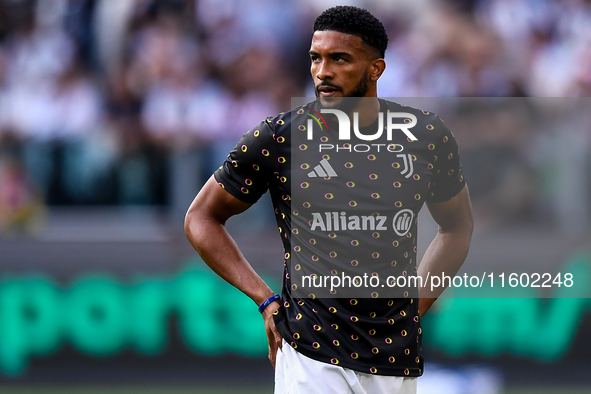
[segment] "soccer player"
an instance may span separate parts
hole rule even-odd
[[[384,55],[388,40],[383,24],[366,10],[350,6],[338,6],[326,10],[315,20],[310,52],[311,68],[317,99],[290,112],[266,119],[247,133],[199,193],[188,210],[185,223],[187,237],[206,263],[218,274],[252,299],[262,313],[269,343],[269,358],[275,369],[275,393],[416,393],[416,378],[423,373],[420,320],[443,289],[431,293],[422,285],[416,293],[392,296],[379,287],[334,290],[329,294],[318,289],[303,289],[305,281],[296,280],[297,274],[318,278],[326,267],[333,267],[328,277],[369,274],[376,280],[391,272],[422,277],[455,274],[467,255],[473,227],[470,199],[461,170],[457,145],[450,131],[435,114],[377,98],[377,82],[385,68]],[[227,219],[246,210],[268,190],[271,194],[280,234],[285,249],[284,274],[281,295],[275,295],[246,260],[223,226]],[[408,127],[396,126],[388,133],[388,145],[372,144],[371,138],[362,138],[365,144],[341,143],[339,151],[319,152],[317,142],[325,143],[320,150],[334,148],[341,134],[338,112],[351,115],[357,111],[355,135],[367,136],[384,129],[386,115],[403,116]],[[440,229],[416,269],[417,215],[425,202]],[[308,114],[323,115],[324,128],[313,129]]]

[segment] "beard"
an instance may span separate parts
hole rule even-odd
[[[317,100],[321,107],[329,109],[337,109],[345,112],[349,112],[353,110],[367,93],[369,89],[369,71],[366,70],[357,84],[351,91],[345,93],[341,88],[335,85],[322,83],[315,87],[315,93]],[[343,93],[343,97],[320,97],[318,88],[324,84],[331,86],[336,88]]]

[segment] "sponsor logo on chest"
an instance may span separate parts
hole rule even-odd
[[[397,235],[402,236],[406,235],[412,226],[414,216],[414,212],[408,208],[397,212],[391,221],[388,220],[388,216],[382,215],[347,215],[347,212],[334,212],[312,213],[312,218],[310,226],[311,231],[321,231],[325,232],[338,231],[384,231],[388,230],[387,224],[391,223],[392,228]]]

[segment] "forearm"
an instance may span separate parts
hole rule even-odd
[[[207,218],[196,216],[190,212],[187,216],[185,227],[185,231],[188,239],[207,265],[223,279],[243,292],[258,305],[274,294],[270,288],[256,272],[245,258],[223,224],[213,218]]]
[[[440,277],[444,274],[447,276],[452,276],[456,274],[462,265],[468,254],[471,237],[471,228],[450,232],[439,232],[433,240],[427,250],[418,268],[418,274],[423,280],[423,287],[419,288],[419,309],[421,317],[425,314],[432,304],[441,294],[446,289],[442,286],[431,289],[430,284],[426,282],[427,278]]]
[[[444,273],[449,276],[456,274],[466,258],[468,253],[473,230],[473,219],[468,187],[467,185],[454,197],[447,201],[436,203],[427,203],[430,213],[439,226],[438,233],[429,246],[418,268],[418,274],[423,280],[422,286],[419,290],[419,311],[421,318],[444,290],[443,286],[431,289],[426,277],[430,277],[429,282],[436,276],[440,277]]]
[[[242,212],[249,208],[250,204],[237,199],[220,187],[212,175],[189,207],[185,220],[185,233],[190,242],[210,268],[229,283],[237,288],[253,300],[258,306],[274,294],[274,293],[255,271],[245,258],[232,238],[226,230],[225,225],[227,219]],[[273,314],[280,306],[280,302],[274,301],[267,306],[262,313],[269,345],[269,359],[274,366],[277,349],[281,347],[281,336],[275,327]]]

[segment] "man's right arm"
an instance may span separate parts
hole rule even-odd
[[[259,305],[274,294],[270,288],[255,271],[245,258],[232,238],[226,230],[225,225],[227,219],[248,209],[252,205],[241,201],[222,188],[212,176],[207,182],[191,204],[185,218],[185,231],[187,238],[208,266],[221,277],[229,283],[239,289]],[[281,337],[275,328],[271,314],[281,306],[277,301],[268,306],[263,313],[269,344],[269,358],[274,366],[276,350],[280,346]]]

